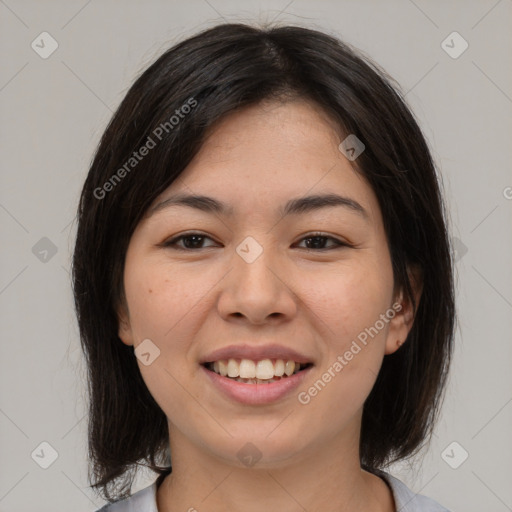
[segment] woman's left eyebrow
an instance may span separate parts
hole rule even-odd
[[[293,215],[300,215],[328,207],[343,207],[359,215],[368,221],[370,217],[368,213],[360,203],[353,199],[332,193],[307,196],[291,199],[285,205],[278,209],[278,214],[282,217]],[[217,215],[232,216],[234,213],[234,208],[219,200],[208,196],[200,195],[178,194],[168,198],[157,204],[150,211],[148,217],[150,217],[157,212],[170,207],[177,206],[184,206],[196,209],[208,213],[212,213]]]

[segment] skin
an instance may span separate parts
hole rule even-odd
[[[136,359],[148,389],[168,418],[173,470],[158,490],[158,511],[279,510],[283,512],[305,510],[394,512],[393,496],[384,481],[360,468],[358,448],[363,404],[374,384],[385,354],[392,354],[406,338],[413,321],[411,306],[394,283],[391,261],[376,194],[337,147],[345,137],[318,106],[302,99],[280,103],[263,103],[226,116],[210,133],[198,154],[175,182],[155,200],[154,206],[177,192],[209,195],[232,206],[233,216],[208,213],[184,206],[171,206],[146,215],[133,234],[126,254],[124,279],[127,307],[119,312],[119,335],[124,344],[136,346],[149,337],[161,353],[148,367]],[[199,360],[213,350],[243,342],[253,345],[277,342],[312,357],[315,365],[298,391],[270,405],[244,405],[230,399],[214,388],[199,367]],[[297,392],[307,390],[351,345],[352,341],[398,301],[403,307],[336,376],[305,406],[298,401]],[[336,206],[281,218],[276,209],[290,199],[319,193],[337,193],[357,201],[367,211],[367,219],[349,208]],[[164,247],[163,243],[192,229],[208,237],[188,245],[188,251]],[[264,251],[253,263],[247,263],[235,250],[248,235],[254,238]],[[256,464],[247,468],[236,453],[250,441],[262,455]],[[329,238],[315,246],[311,233],[316,231],[353,245],[324,250],[337,245]]]

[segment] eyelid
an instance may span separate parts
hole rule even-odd
[[[189,249],[177,246],[176,243],[182,239],[194,236],[198,236],[209,239],[215,241],[211,236],[206,233],[198,231],[189,231],[174,236],[157,245],[159,245],[165,248],[169,248],[188,252],[199,251],[205,248],[195,249]]]
[[[189,231],[176,235],[160,244],[159,245],[163,247],[185,252],[198,252],[202,250],[210,248],[211,246],[201,248],[193,249],[184,248],[177,245],[177,243],[183,239],[194,236],[198,236],[207,239],[209,239],[215,242],[214,238],[206,233],[198,231]],[[297,243],[301,242],[305,240],[318,237],[334,241],[335,246],[329,248],[317,249],[301,248],[307,251],[320,252],[326,252],[345,247],[354,247],[354,245],[344,240],[325,232],[315,231],[306,233],[300,236]]]

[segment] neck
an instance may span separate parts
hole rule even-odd
[[[354,444],[352,433],[346,433],[341,439],[313,447],[309,453],[299,455],[285,462],[256,464],[252,467],[240,467],[233,462],[221,460],[193,444],[178,431],[170,427],[172,472],[159,487],[157,494],[158,512],[197,511],[221,512],[236,510],[255,512],[262,510],[279,510],[283,512],[295,512],[299,510],[335,510],[339,512],[351,512],[355,510],[365,510],[369,512],[395,512],[395,507],[391,491],[383,480],[361,469],[359,460],[358,443]],[[344,443],[342,438],[351,439],[352,443]]]

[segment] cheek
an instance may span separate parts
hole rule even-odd
[[[309,279],[302,284],[303,294],[307,301],[307,307],[312,310],[323,325],[322,331],[335,349],[341,349],[361,332],[373,325],[390,306],[390,299],[392,295],[393,280],[390,266],[373,264],[371,260],[366,263],[362,260],[357,263],[339,267],[334,271],[328,271],[322,276],[317,275],[314,279]]]
[[[373,256],[352,262],[325,277],[321,284],[317,281],[316,293],[310,293],[308,306],[312,309],[319,320],[317,324],[322,329],[325,354],[321,361],[316,380],[310,388],[302,390],[301,400],[313,417],[323,418],[327,413],[334,421],[327,428],[334,435],[340,423],[345,423],[361,409],[374,384],[382,362],[388,325],[379,320],[389,307],[393,284],[391,265],[385,257],[375,258]],[[372,331],[377,321],[379,329]]]
[[[142,265],[133,265],[127,260],[125,276],[125,285],[130,314],[131,327],[136,337],[136,345],[145,339],[150,339],[158,348],[159,354],[149,366],[137,361],[143,380],[154,399],[169,418],[179,418],[192,417],[196,409],[185,384],[193,377],[196,367],[186,362],[193,359],[191,341],[194,337],[193,329],[199,329],[200,324],[197,320],[206,298],[208,287],[204,291],[201,286],[203,280],[186,273],[173,271],[168,264],[158,263]]]
[[[153,338],[167,344],[167,340],[172,339],[176,340],[176,336],[184,324],[184,320],[200,308],[202,299],[207,295],[208,288],[205,280],[197,279],[197,273],[189,275],[186,271],[176,272],[167,264],[162,264],[131,266],[127,261],[125,276],[125,284],[132,325],[140,336]]]

